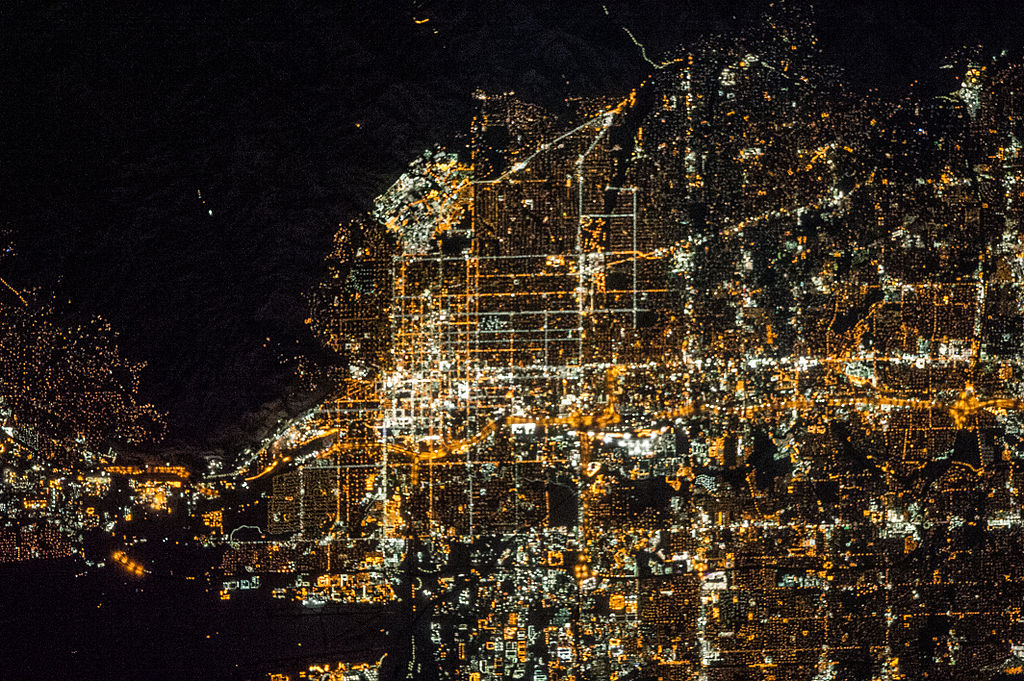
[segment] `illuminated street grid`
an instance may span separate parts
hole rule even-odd
[[[1024,69],[1003,59],[963,60],[960,90],[920,104],[854,96],[816,62],[812,41],[800,26],[767,28],[764,36],[679,53],[623,99],[571,100],[557,117],[508,94],[481,94],[467,150],[427,152],[378,200],[371,220],[341,229],[309,325],[350,364],[334,398],[282,428],[264,447],[195,479],[183,469],[131,469],[106,460],[78,478],[5,468],[3,509],[22,524],[0,534],[0,559],[78,552],[69,519],[125,539],[110,560],[143,578],[150,567],[132,556],[132,515],[178,513],[195,521],[187,540],[220,549],[210,597],[228,600],[250,590],[315,609],[341,603],[386,608],[405,602],[428,618],[396,672],[417,679],[428,667],[451,679],[976,679],[1024,671],[1021,489],[1022,251]],[[328,661],[299,675],[274,670],[267,678],[375,678],[385,659]],[[118,479],[130,484],[129,502],[111,506],[107,489]],[[6,448],[30,451],[10,428]]]

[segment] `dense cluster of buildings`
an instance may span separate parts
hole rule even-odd
[[[353,361],[349,394],[337,405],[338,442],[289,479],[338,467],[375,465],[374,476],[356,480],[372,533],[335,514],[331,537],[378,538],[381,551],[416,551],[398,562],[430,602],[432,650],[444,675],[466,679],[962,678],[1021,670],[1018,545],[1021,308],[1020,69],[1002,62],[954,64],[964,74],[960,90],[932,102],[896,104],[852,97],[815,64],[813,50],[798,29],[773,27],[762,37],[683,53],[622,101],[574,101],[557,117],[507,95],[481,95],[468,155],[429,152],[377,202],[378,224],[340,238],[329,314],[314,319],[318,332]]]

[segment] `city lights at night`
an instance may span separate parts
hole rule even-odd
[[[24,85],[11,147],[20,203],[5,210],[0,270],[0,679],[145,679],[650,681],[1010,679],[1024,676],[1024,432],[1024,12],[1009,5],[982,9],[791,2],[726,3],[718,10],[648,1],[574,6],[388,2],[384,8],[189,9],[95,16],[80,10],[18,6],[11,19],[24,56],[47,40],[61,67],[16,62],[47,88],[45,105]],[[100,48],[76,52],[97,34]]]

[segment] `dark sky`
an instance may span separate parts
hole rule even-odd
[[[5,272],[21,286],[38,285],[70,301],[69,312],[100,314],[115,325],[127,356],[149,364],[143,375],[143,395],[170,413],[170,441],[203,448],[241,441],[280,409],[291,369],[279,359],[307,349],[305,293],[314,282],[337,224],[362,211],[424,147],[457,140],[472,114],[473,89],[514,90],[525,98],[554,106],[568,94],[625,93],[649,70],[620,26],[629,26],[652,55],[710,32],[755,28],[766,2],[646,0],[597,2],[413,1],[273,3],[273,11],[251,2],[113,3],[9,1],[0,12],[2,99],[0,106],[0,224],[13,234],[20,256]],[[854,86],[902,94],[914,78],[942,90],[937,64],[958,46],[983,42],[990,52],[1024,41],[1024,13],[1011,2],[850,1],[817,3],[818,30],[825,59],[843,67]]]

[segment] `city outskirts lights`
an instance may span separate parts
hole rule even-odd
[[[135,576],[142,576],[147,572],[142,565],[131,559],[123,551],[119,550],[113,553],[112,556],[113,560],[119,564],[127,572]]]

